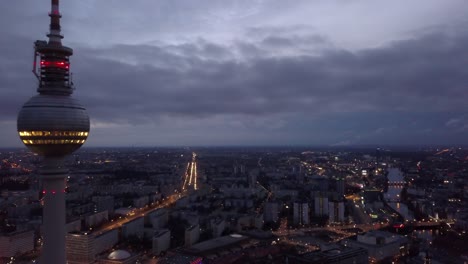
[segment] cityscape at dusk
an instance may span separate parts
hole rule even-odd
[[[177,0],[109,1],[19,0],[0,2],[0,48],[0,211],[0,264],[241,264],[245,263],[378,264],[414,263],[419,264],[468,263],[468,59],[467,2],[463,0],[438,1],[304,0],[293,1],[267,0],[199,1]]]

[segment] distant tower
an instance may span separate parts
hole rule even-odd
[[[69,58],[73,53],[73,49],[61,45],[62,37],[60,23],[59,0],[51,0],[52,5],[50,14],[51,22],[47,41],[35,41],[34,66],[33,71],[39,82],[37,90],[39,94],[31,98],[20,111],[18,116],[17,127],[19,135],[24,144],[32,151],[44,157],[40,172],[43,183],[44,206],[43,211],[43,219],[44,241],[40,263],[51,263],[62,264],[66,263],[65,244],[65,199],[66,177],[68,172],[63,166],[63,158],[78,149],[87,139],[90,127],[89,118],[84,107],[80,105],[78,101],[70,97],[73,91],[73,86],[70,76],[70,65]],[[39,57],[39,65],[35,64]]]

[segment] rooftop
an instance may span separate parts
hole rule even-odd
[[[187,249],[187,253],[188,252],[195,254],[201,253],[233,245],[244,241],[248,239],[247,237],[237,234],[233,234],[231,235],[225,236],[213,239],[193,245],[193,246]]]
[[[123,260],[128,258],[131,257],[131,254],[128,252],[124,250],[117,250],[115,251],[114,251],[108,255],[108,259],[113,260]]]

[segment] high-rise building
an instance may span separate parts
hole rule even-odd
[[[63,158],[78,149],[87,139],[90,127],[89,118],[84,107],[75,99],[70,96],[74,89],[71,78],[69,57],[73,54],[73,50],[62,45],[61,41],[63,37],[61,33],[59,5],[59,0],[51,0],[50,25],[50,31],[48,35],[48,41],[35,41],[34,71],[38,80],[38,90],[39,94],[31,98],[21,109],[18,116],[17,127],[19,135],[24,144],[32,151],[44,157],[43,164],[39,171],[41,175],[43,184],[44,205],[43,212],[44,242],[42,250],[41,263],[66,263],[65,250],[65,180],[68,172],[63,165]]]
[[[344,212],[345,211],[344,204],[342,201],[330,201],[329,204],[329,222],[334,223],[340,223],[345,221]]]
[[[328,198],[326,195],[322,194],[319,194],[315,196],[314,203],[315,203],[314,214],[316,216],[324,216],[329,215],[328,208],[329,210]]]
[[[336,180],[335,185],[336,183],[336,192],[341,196],[345,195],[345,179],[342,177],[338,177]]]
[[[200,228],[198,224],[190,227],[185,230],[185,246],[191,246],[199,241],[200,235]]]
[[[170,240],[171,234],[170,230],[166,229],[161,229],[163,230],[156,231],[153,237],[152,242],[152,253],[156,255],[162,254],[160,253],[170,248]]]
[[[309,209],[309,204],[307,203],[303,203],[295,202],[293,205],[293,221],[295,225],[306,225],[310,224]]]

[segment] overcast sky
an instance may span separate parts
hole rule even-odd
[[[86,146],[250,145],[361,145],[366,144],[403,145],[468,144],[468,1],[464,0],[207,0],[61,0],[63,43],[73,48],[72,67],[76,89],[74,94],[87,108],[91,118],[91,132]],[[37,39],[44,39],[48,28],[49,0],[0,1],[0,147],[22,146],[15,129],[18,109],[36,92],[37,82],[31,72],[33,43]]]

